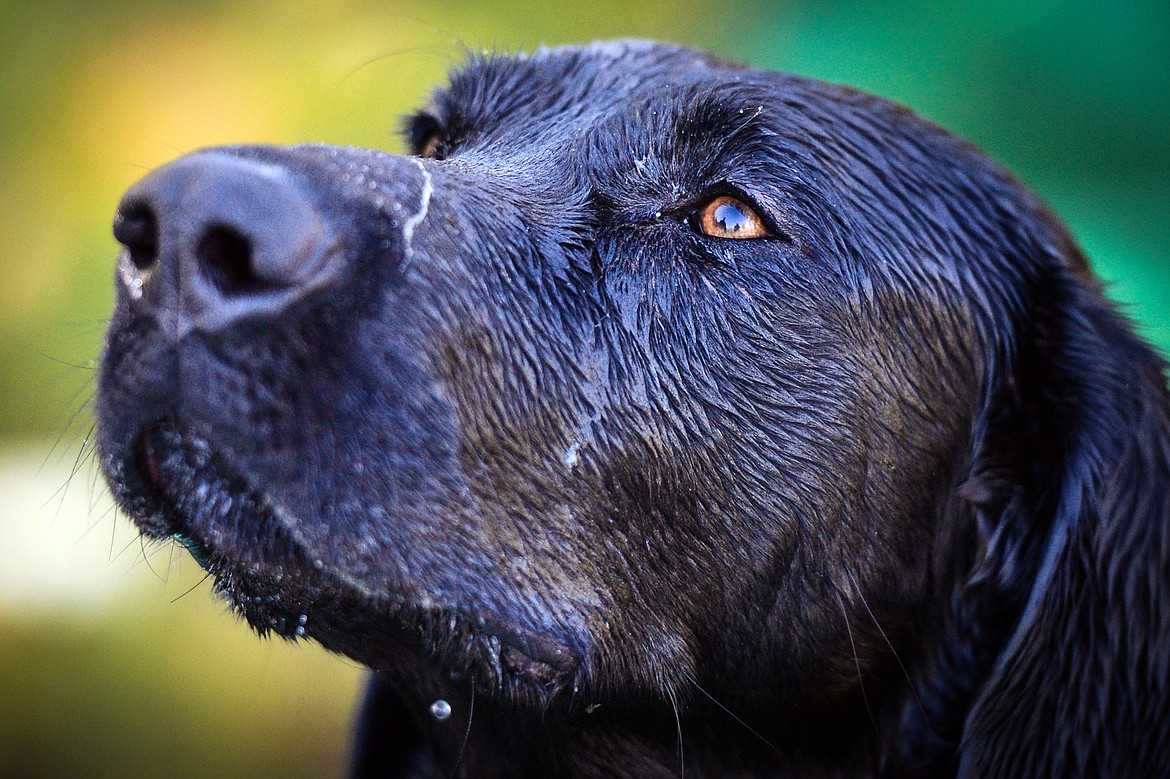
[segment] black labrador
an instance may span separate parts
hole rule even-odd
[[[116,217],[118,298],[101,365],[98,407],[101,465],[119,503],[150,539],[177,539],[215,578],[218,589],[259,632],[313,639],[374,669],[354,772],[369,776],[901,776],[1170,776],[1170,424],[1163,362],[1115,310],[1065,228],[1033,194],[971,146],[902,108],[851,89],[746,68],[677,47],[624,41],[473,60],[407,124],[412,156],[326,146],[215,148],[186,156],[150,174],[126,193]]]

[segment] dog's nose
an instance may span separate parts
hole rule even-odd
[[[124,195],[114,220],[114,236],[124,246],[118,272],[131,298],[174,317],[183,332],[193,329],[214,330],[243,318],[275,314],[332,277],[340,261],[331,229],[303,185],[282,167],[210,150],[183,157],[147,175]]]

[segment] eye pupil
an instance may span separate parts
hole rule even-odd
[[[715,207],[713,214],[716,224],[728,233],[738,233],[746,227],[750,218],[736,205],[729,202],[724,202]]]

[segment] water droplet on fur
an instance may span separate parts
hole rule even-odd
[[[440,699],[431,704],[430,710],[432,715],[436,720],[443,721],[450,717],[452,709],[449,703],[446,700]]]
[[[297,623],[301,626],[305,626],[308,622],[308,618],[307,614],[300,614],[297,619]]]

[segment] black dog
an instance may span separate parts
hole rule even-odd
[[[739,67],[687,49],[623,42],[474,61],[407,127],[415,157],[327,146],[222,148],[189,155],[149,175],[124,197],[114,228],[122,244],[117,303],[102,364],[98,410],[102,464],[118,501],[151,539],[177,538],[216,578],[218,588],[258,631],[312,638],[375,669],[356,770],[366,775],[469,776],[1170,776],[1170,424],[1162,362],[1108,303],[1072,238],[1037,198],[973,148],[899,107],[845,88]]]

